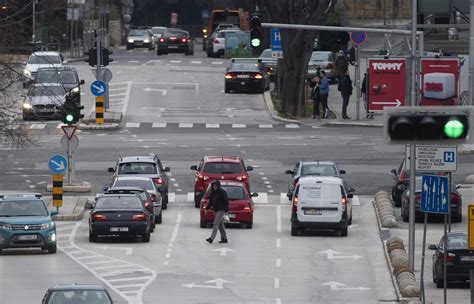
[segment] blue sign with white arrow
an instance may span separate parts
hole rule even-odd
[[[107,87],[106,83],[102,81],[98,80],[95,80],[91,85],[91,91],[94,96],[101,96],[105,94]]]
[[[68,164],[66,158],[60,154],[56,154],[56,155],[51,156],[49,160],[48,161],[48,166],[52,174],[61,174],[65,172],[67,168]]]
[[[280,31],[278,28],[274,28],[270,30],[271,36],[271,50],[274,51],[282,51],[281,38]]]
[[[449,214],[449,196],[448,177],[444,176],[434,175],[423,175],[422,180],[421,204],[420,209],[423,212],[432,213],[436,213]]]

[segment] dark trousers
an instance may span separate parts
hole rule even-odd
[[[312,101],[314,101],[313,108],[313,116],[318,117],[320,117],[320,105],[322,104],[323,109],[322,110],[322,114],[324,118],[326,118],[327,112],[326,114],[327,106],[328,95],[324,95],[320,94],[317,98]]]
[[[347,107],[349,103],[350,95],[348,94],[341,94],[342,96],[343,101],[342,108],[342,118],[347,117]]]

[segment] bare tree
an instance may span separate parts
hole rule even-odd
[[[305,99],[304,94],[305,77],[307,65],[313,48],[314,38],[319,34],[315,31],[299,30],[281,30],[281,34],[282,48],[284,56],[283,61],[282,70],[283,84],[280,96],[281,104],[281,111],[295,116],[300,116],[304,114]],[[275,0],[271,1],[263,0],[257,0],[258,7],[264,14],[264,21],[276,23],[299,24],[310,25],[323,25],[335,4],[337,0]]]

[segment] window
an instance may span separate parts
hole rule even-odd
[[[116,196],[112,197],[99,197],[95,205],[95,209],[110,209],[108,208],[115,209],[139,209],[143,206],[138,198],[139,197],[124,197]]]
[[[118,174],[157,174],[157,169],[155,164],[154,163],[146,162],[132,162],[130,163],[121,163],[119,166]]]
[[[48,304],[78,303],[80,304],[84,303],[103,304],[111,304],[110,300],[105,291],[87,290],[66,290],[62,291],[53,291],[49,299]]]
[[[214,174],[237,174],[242,172],[241,167],[239,163],[206,163],[204,166],[203,172],[205,173]]]
[[[259,71],[260,69],[260,65],[256,63],[244,62],[240,63],[233,63],[230,69],[236,71],[240,70],[247,71]]]
[[[311,175],[332,176],[336,176],[337,174],[336,170],[335,170],[334,166],[330,165],[318,164],[308,164],[303,166],[301,171],[301,175]]]
[[[149,35],[148,31],[144,30],[132,30],[129,32],[129,36],[147,36]]]
[[[137,187],[142,188],[146,190],[155,190],[153,186],[153,184],[151,180],[139,179],[118,179],[114,182],[113,187]]]
[[[461,234],[457,235],[450,235],[448,238],[448,243],[447,248],[450,249],[463,249],[467,248],[467,235],[464,235]]]
[[[28,63],[29,64],[61,64],[61,59],[59,56],[49,55],[33,55],[29,58]]]
[[[78,83],[78,81],[76,75],[73,70],[67,71],[66,70],[62,71],[48,70],[42,71],[38,71],[38,76],[37,74],[38,82],[44,83],[43,82],[51,83],[72,84]]]
[[[331,55],[330,53],[322,52],[313,52],[310,59],[310,62],[317,61],[331,61]]]
[[[23,200],[19,201],[0,201],[0,217],[28,216],[48,216],[49,213],[44,204],[41,200]]]
[[[222,186],[222,189],[226,191],[228,196],[229,200],[244,200],[245,198],[244,189],[243,191],[242,187],[236,186]]]

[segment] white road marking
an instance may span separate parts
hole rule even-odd
[[[178,213],[174,229],[168,245],[168,249],[171,249],[173,246],[176,240],[179,230],[179,229],[182,219],[183,214],[181,209]],[[171,256],[171,250],[167,250],[167,252],[165,256],[166,259],[163,264],[166,265],[170,264],[169,263],[169,260]]]
[[[220,65],[225,63],[221,61],[214,61],[210,63],[214,65]]]
[[[194,193],[192,192],[188,192],[187,197],[187,202],[194,202]]]
[[[202,64],[202,61],[191,61],[192,64]]]
[[[285,128],[299,128],[299,125],[295,124],[287,124],[286,123]]]
[[[256,203],[264,203],[264,204],[268,203],[268,197],[267,193],[261,192],[262,193],[257,193],[259,194],[258,196],[253,198],[253,202]]]
[[[152,128],[166,128],[167,124],[168,123],[153,123],[152,126]]]
[[[140,123],[126,123],[125,128],[138,128],[140,127]]]
[[[37,123],[30,125],[29,129],[44,129],[46,126],[46,124],[38,124],[40,123],[36,124]]]
[[[277,258],[275,263],[275,267],[278,268],[282,267],[281,266],[281,259],[279,258]]]
[[[206,123],[205,127],[208,128],[218,128],[221,126],[218,124],[214,124]]]
[[[138,63],[141,61],[135,60],[130,60],[132,61],[128,61],[128,63]]]
[[[246,124],[232,124],[232,128],[246,128]]]
[[[278,299],[275,299],[275,304],[281,304],[282,302],[280,298],[276,298]]]
[[[281,233],[281,207],[279,204],[276,208],[277,214],[277,233]]]
[[[360,206],[360,200],[358,196],[356,195],[354,195],[352,201],[352,205],[355,206]]]
[[[168,62],[173,63],[180,63],[183,61],[179,60],[171,60]]]
[[[281,239],[277,238],[276,241],[276,247],[277,249],[281,248]]]
[[[191,128],[193,127],[193,123],[181,123],[177,126],[180,128]]]
[[[273,125],[269,124],[259,124],[259,128],[273,128]]]
[[[290,202],[286,194],[287,193],[280,193],[280,204],[285,205],[291,204],[290,203]]]
[[[274,278],[274,288],[277,289],[280,287],[280,282],[279,278]]]

